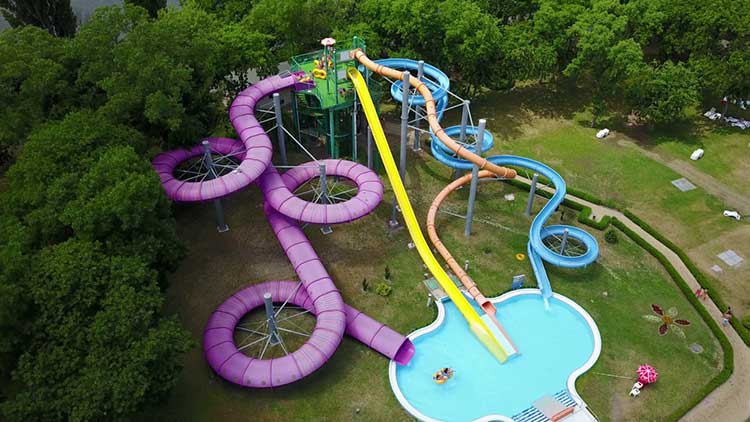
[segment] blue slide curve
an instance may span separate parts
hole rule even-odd
[[[553,293],[543,262],[565,268],[580,268],[592,263],[598,258],[599,248],[596,239],[589,233],[579,228],[565,225],[556,225],[544,226],[545,222],[549,219],[563,201],[566,193],[566,185],[564,180],[555,170],[540,162],[524,157],[507,155],[488,156],[488,161],[501,166],[514,166],[526,168],[549,179],[555,188],[555,193],[533,220],[529,231],[528,254],[538,285],[546,302]],[[448,103],[449,79],[442,71],[425,63],[423,69],[426,76],[425,81],[435,98],[438,117],[440,119]],[[544,239],[551,236],[562,236],[567,229],[569,238],[575,238],[585,245],[586,252],[578,256],[567,256],[549,248],[543,243]],[[431,145],[431,151],[437,160],[450,167],[461,170],[471,170],[473,165],[471,162],[458,158],[433,133]],[[416,70],[418,65],[413,59],[390,59],[377,60],[376,63],[399,69]],[[466,147],[476,153],[484,153],[492,147],[494,140],[490,132],[485,132],[480,152],[472,144]],[[391,86],[391,94],[395,100],[401,102],[401,80]],[[410,96],[410,105],[424,105],[424,98],[420,95]],[[445,129],[446,133],[455,138],[460,132],[460,126],[452,126]],[[466,131],[467,136],[476,135],[477,127],[467,126]]]

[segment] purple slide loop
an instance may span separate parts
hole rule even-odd
[[[270,291],[279,303],[289,299],[288,303],[302,308],[319,318],[325,317],[313,306],[311,299],[304,288],[298,288],[298,282],[288,281],[269,281],[246,287],[228,298],[211,316],[204,332],[203,344],[206,358],[213,369],[223,378],[236,384],[247,387],[275,387],[290,383],[308,374],[318,368],[311,361],[324,361],[331,357],[328,345],[335,342],[334,333],[325,329],[316,329],[312,334],[308,343],[283,358],[260,360],[245,355],[237,350],[233,337],[235,327],[242,317],[254,309],[264,305],[263,294]],[[346,318],[346,334],[392,358],[401,364],[407,364],[415,350],[411,342],[390,328],[348,305],[344,305],[343,313],[339,312],[324,316],[336,320]],[[282,360],[293,364],[282,365]],[[268,370],[259,371],[261,367]]]
[[[262,99],[271,94],[289,88],[300,90],[309,88],[309,84],[301,81],[305,77],[304,72],[297,72],[282,76],[271,76],[247,88],[236,97],[229,109],[229,116],[240,137],[240,141],[223,138],[209,138],[213,152],[226,155],[224,148],[231,144],[232,152],[243,153],[239,166],[233,171],[217,178],[197,181],[181,181],[174,177],[174,170],[179,164],[189,159],[202,155],[203,151],[200,145],[187,150],[176,150],[163,153],[154,158],[152,164],[162,180],[162,184],[169,199],[178,202],[201,202],[222,198],[244,188],[257,179],[271,163],[272,151],[271,141],[263,128],[255,116],[255,108]]]
[[[305,163],[291,169],[280,175],[274,166],[269,166],[258,183],[260,187],[264,192],[267,203],[280,213],[294,220],[315,224],[337,224],[349,222],[370,214],[375,209],[382,199],[383,195],[383,185],[378,175],[367,167],[352,161],[327,159],[314,162]],[[320,176],[319,168],[321,164],[326,165],[326,176],[336,176],[348,179],[357,186],[357,194],[347,201],[333,204],[310,203],[294,195],[293,191],[306,182]]]
[[[181,149],[160,153],[152,161],[152,166],[159,176],[164,189],[170,199],[177,202],[196,202],[203,201],[205,196],[215,200],[232,193],[248,185],[251,181],[242,170],[246,160],[245,148],[240,141],[228,138],[207,138],[212,153],[233,158],[240,163],[239,167],[230,173],[219,178],[191,181],[181,180],[175,177],[175,169],[183,162],[204,155],[203,146],[199,144],[189,149]]]

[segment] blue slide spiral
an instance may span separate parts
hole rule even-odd
[[[581,268],[593,263],[598,257],[599,247],[595,238],[587,232],[577,227],[565,225],[543,226],[563,201],[566,193],[566,185],[564,180],[555,170],[540,162],[524,157],[507,155],[488,156],[488,161],[500,166],[514,166],[526,168],[549,179],[555,189],[554,194],[532,221],[529,232],[528,255],[540,290],[546,302],[552,294],[551,285],[543,262],[565,268]],[[424,63],[425,82],[435,97],[438,119],[441,119],[448,103],[449,79],[441,70]],[[461,170],[472,170],[473,163],[459,158],[432,133],[431,152],[436,159],[449,167]],[[562,236],[567,229],[568,239],[573,238],[585,245],[587,251],[577,256],[568,256],[547,247],[542,240],[552,236]],[[398,69],[417,70],[417,61],[401,58],[377,60],[376,63]],[[476,151],[477,147],[473,145],[466,145],[472,152],[483,153],[491,149],[494,142],[491,133],[485,132],[480,152]],[[391,94],[395,100],[401,102],[401,80],[391,86]],[[409,101],[411,105],[424,105],[424,98],[420,95],[412,95]],[[446,133],[455,138],[460,132],[460,126],[452,126],[444,129]],[[466,136],[477,135],[477,128],[469,125],[466,129]]]

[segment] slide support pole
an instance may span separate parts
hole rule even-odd
[[[326,164],[319,164],[319,178],[320,182],[319,187],[321,191],[321,195],[320,199],[322,204],[330,204],[330,200],[327,194],[327,188]],[[326,235],[332,233],[332,229],[329,224],[324,224],[321,228],[321,232]]]
[[[405,185],[407,145],[408,121],[409,108],[410,80],[410,74],[407,70],[403,72],[402,97],[402,104],[401,121],[400,136],[401,140],[400,145],[400,164],[399,171],[401,180]],[[394,198],[392,208],[392,216],[389,225],[393,229],[399,226],[397,218],[399,210],[395,196]]]
[[[410,90],[410,75],[408,71],[403,71],[402,98],[401,125],[401,130],[400,134],[401,138],[400,151],[400,177],[405,184],[406,167],[407,143],[408,120],[409,112]]]
[[[279,93],[274,93],[272,97],[273,97],[273,101],[277,131],[278,144],[282,167],[288,165],[287,161],[284,129],[283,125],[282,112],[280,97]]]
[[[223,207],[220,199],[216,199],[213,201],[214,205],[217,229],[220,233],[228,231],[229,229],[225,222]],[[208,175],[208,179],[214,179],[217,175],[215,170],[210,148],[210,143],[205,140],[202,143],[204,154],[204,161],[207,167]]]
[[[371,129],[368,123],[367,130],[367,166],[369,169],[373,169],[373,137]]]
[[[413,151],[421,151],[420,133],[421,135],[420,126],[420,115],[423,109],[419,106],[415,106],[415,123],[414,136]],[[424,73],[424,61],[419,59],[418,64],[418,80],[422,81]]]
[[[469,110],[470,106],[470,100],[464,100],[463,103],[461,120],[459,140],[460,143],[464,143],[466,139],[466,131],[468,119]],[[461,171],[458,169],[454,169],[454,180],[461,176]]]
[[[538,174],[534,173],[531,184],[530,189],[529,197],[526,208],[525,213],[526,216],[529,217],[531,216],[532,209],[538,178]]]
[[[472,177],[470,187],[469,199],[466,218],[465,229],[464,233],[466,237],[470,237],[471,233],[476,196],[476,193],[478,181],[478,177],[479,167],[475,163],[472,168]],[[486,119],[480,119],[477,134],[477,143],[481,146],[482,144],[486,127]],[[482,149],[480,148],[478,152]]]
[[[560,254],[563,255],[566,247],[569,233],[569,229],[564,229],[563,231],[560,249]]]
[[[301,135],[301,125],[299,115],[299,108],[297,95],[292,94],[292,102],[293,116],[295,123],[295,124],[297,131],[297,139],[301,141],[302,140]]]
[[[272,345],[276,345],[280,343],[280,338],[279,338],[275,315],[273,307],[272,296],[270,292],[266,292],[263,296],[268,325],[269,333],[271,337],[269,343]]]
[[[334,128],[334,110],[330,108],[329,113],[329,132],[330,152],[331,158],[335,159],[339,157],[338,156],[336,149],[335,133]]]
[[[357,95],[355,91],[353,101],[352,124],[352,161],[357,162],[357,135],[358,131],[357,120],[358,106]]]

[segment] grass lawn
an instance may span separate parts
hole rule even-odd
[[[664,130],[655,132],[653,138],[654,150],[666,156],[681,160],[714,177],[741,194],[750,195],[750,184],[747,179],[750,174],[750,133],[736,128],[730,128],[702,118],[693,122],[694,133],[685,135]],[[706,152],[701,160],[693,161],[689,159],[690,154],[697,148],[703,148]]]
[[[578,381],[578,390],[602,420],[660,420],[719,372],[721,357],[717,341],[656,261],[622,235],[615,246],[603,243],[601,232],[594,232],[603,248],[600,261],[584,270],[549,270],[553,288],[577,301],[592,314],[602,333],[603,351],[596,366]],[[400,407],[388,385],[386,358],[347,338],[331,360],[315,374],[295,384],[270,391],[241,389],[219,379],[204,362],[200,345],[185,356],[185,367],[169,402],[143,416],[143,420],[198,421],[228,420],[413,421]],[[211,204],[177,207],[177,217],[181,237],[190,248],[188,257],[172,277],[168,295],[168,309],[177,314],[198,341],[211,311],[233,293],[249,283],[296,278],[263,216],[260,193],[253,187],[225,201],[230,232],[218,234],[213,226]],[[407,248],[409,240],[404,230],[389,235],[385,225],[390,215],[390,203],[385,202],[371,216],[351,224],[335,227],[333,235],[323,236],[316,226],[305,230],[347,302],[404,333],[427,324],[435,318],[434,308],[426,308],[426,293],[421,282],[424,270],[416,252]],[[438,218],[439,230],[445,243],[458,260],[470,259],[470,272],[484,292],[490,295],[508,289],[512,275],[525,273],[534,285],[529,261],[516,262],[514,254],[525,251],[529,221],[522,214],[527,194],[495,181],[481,184],[473,237],[463,237],[463,220],[442,214]],[[451,171],[428,157],[411,160],[407,187],[412,194],[417,215],[424,217],[431,200],[449,179]],[[672,333],[660,338],[655,324],[641,318],[650,313],[650,303],[679,309],[680,316],[694,323],[685,329],[686,339]],[[632,377],[638,364],[647,362],[656,366],[662,375],[660,381],[634,401],[626,397],[633,380],[614,378],[596,373]],[[385,265],[391,268],[394,292],[387,298],[361,291],[361,280],[366,277],[372,287],[383,279]],[[464,209],[467,188],[450,197],[443,209],[460,212]],[[705,347],[702,354],[690,353],[688,345],[695,342]],[[501,195],[510,192],[517,194],[515,202],[505,202]]]

